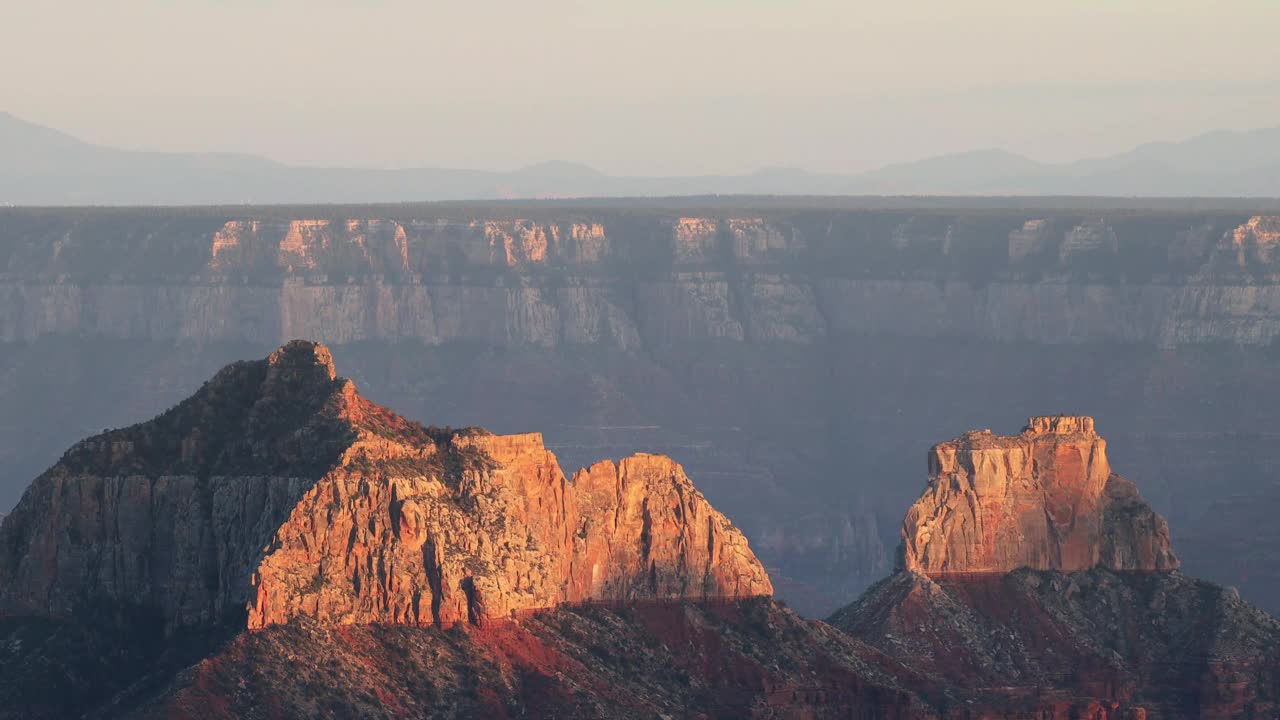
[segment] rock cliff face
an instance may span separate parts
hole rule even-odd
[[[907,570],[932,575],[955,573],[1005,573],[1020,567],[1071,572],[1101,567],[1117,571],[1166,571],[1178,568],[1178,561],[1171,550],[1167,525],[1139,496],[1133,484],[1111,472],[1106,455],[1106,443],[1095,431],[1093,418],[1077,416],[1032,417],[1020,436],[994,436],[989,430],[971,433],[933,447],[929,454],[930,481],[924,494],[909,510],[903,525],[900,565]]]
[[[7,613],[67,617],[89,605],[105,603],[157,613],[170,630],[248,616],[248,627],[257,628],[302,616],[329,623],[471,624],[567,602],[739,598],[771,594],[771,584],[740,533],[695,490],[679,465],[664,457],[644,455],[599,464],[567,480],[537,434],[499,437],[482,430],[442,431],[422,427],[360,397],[349,380],[338,378],[326,347],[300,341],[287,344],[264,361],[234,364],[223,370],[193,397],[152,421],[82,441],[34,483],[0,531],[0,593]]]
[[[930,483],[903,523],[902,567],[831,618],[832,623],[916,669],[979,716],[1128,718],[1265,717],[1280,711],[1280,622],[1242,601],[1237,591],[1183,576],[1177,570],[1164,521],[1140,499],[1133,485],[1112,474],[1091,418],[1075,416],[1032,417],[1020,436],[1004,437],[976,431],[936,446],[930,453]]]
[[[304,495],[275,534],[255,572],[248,624],[253,629],[303,616],[330,623],[478,624],[490,617],[504,618],[565,603],[728,599],[772,594],[771,583],[739,532],[695,490],[678,464],[662,456],[641,455],[598,464],[567,481],[538,435],[500,436],[464,431],[425,459],[417,446],[360,448]]]

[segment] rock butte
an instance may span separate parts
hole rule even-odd
[[[1179,566],[1171,547],[1166,522],[1142,500],[1133,484],[1112,472],[1106,456],[1106,441],[1095,432],[1093,418],[1078,416],[1031,417],[1020,436],[998,436],[988,430],[971,432],[933,447],[929,453],[929,484],[904,518],[899,567],[931,575],[954,573],[1005,573],[1020,567],[1069,572],[1101,567],[1117,571],[1171,571]]]
[[[905,518],[899,569],[828,621],[930,679],[935,694],[941,688],[970,712],[946,717],[1091,718],[1095,720],[1274,717],[1280,712],[1280,622],[1242,601],[1237,591],[1183,576],[1171,550],[1166,524],[1138,495],[1133,485],[1112,473],[1092,418],[1077,416],[1031,417],[1020,436],[998,436],[989,431],[973,432],[935,446],[929,453],[930,483]]]
[[[537,433],[501,437],[480,429],[440,430],[412,423],[358,395],[351,381],[337,377],[329,351],[318,343],[293,341],[261,361],[230,364],[185,402],[148,422],[82,441],[34,482],[0,532],[0,605],[8,614],[71,615],[88,601],[157,612],[167,629],[236,620],[258,629],[302,616],[328,623],[471,624],[564,603],[728,599],[772,594],[771,582],[739,531],[694,488],[679,465],[667,457],[643,454],[595,464],[567,479]]]

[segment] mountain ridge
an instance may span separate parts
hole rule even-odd
[[[771,195],[974,195],[1276,196],[1280,191],[1280,126],[1248,131],[1211,131],[1180,142],[1147,143],[1125,153],[1065,163],[1041,163],[999,148],[965,151],[889,165],[857,174],[823,173],[794,168],[766,167],[741,175],[667,176],[623,176],[606,174],[585,164],[551,160],[508,171],[421,167],[397,169],[294,166],[251,155],[232,153],[170,153],[115,149],[86,143],[70,135],[0,112],[0,147],[11,161],[0,172],[0,203],[43,205],[75,204],[148,205],[441,201],[505,198],[624,197],[742,194]]]

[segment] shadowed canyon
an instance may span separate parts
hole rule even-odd
[[[931,449],[928,485],[902,521],[895,572],[825,622],[803,619],[771,596],[771,581],[740,531],[696,490],[678,463],[656,454],[601,461],[567,476],[537,433],[501,436],[479,428],[424,427],[362,397],[322,344],[293,340],[261,360],[236,362],[222,369],[189,397],[151,420],[81,440],[31,483],[0,533],[0,718],[484,717],[925,718],[1005,717],[1090,718],[1272,717],[1280,706],[1280,621],[1242,601],[1237,591],[1181,575],[1165,523],[1130,482],[1113,473],[1092,417],[1034,416],[1017,437],[976,430]]]
[[[1189,210],[1115,201],[917,202],[886,210],[846,207],[837,201],[695,200],[668,203],[608,202],[297,208],[0,210],[0,458],[7,469],[0,492],[5,507],[72,442],[171,407],[233,359],[260,357],[295,336],[323,341],[366,396],[406,416],[513,433],[537,430],[567,469],[644,451],[679,461],[711,503],[742,530],[782,598],[803,614],[826,615],[893,570],[902,512],[918,497],[922,448],[962,427],[1009,427],[1045,410],[1091,414],[1106,431],[1114,460],[1167,520],[1185,572],[1237,587],[1244,599],[1273,611],[1280,607],[1280,563],[1274,556],[1280,480],[1275,428],[1280,421],[1279,217],[1233,203],[1183,203]]]

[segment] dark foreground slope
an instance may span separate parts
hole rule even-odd
[[[1018,717],[1041,713],[1043,717],[1272,718],[1280,709],[1280,621],[1243,602],[1235,591],[1175,573],[1119,573],[1100,568],[1072,573],[1023,569],[1006,574],[936,578],[901,571],[869,590],[863,598],[834,615],[830,622],[919,671],[951,694],[952,700]]]
[[[482,628],[444,630],[391,626],[319,626],[301,622],[239,637],[213,657],[180,674],[173,683],[129,715],[141,718],[194,717],[227,718],[312,717],[600,718],[708,717],[713,718],[930,718],[935,711],[900,686],[891,662],[886,670],[876,652],[824,624],[802,620],[769,599],[725,603],[661,603],[626,608],[598,606],[560,609]]]
[[[7,622],[2,624],[0,718],[246,718],[651,718],[659,716],[725,718],[935,718],[937,710],[910,690],[912,674],[860,642],[824,624],[802,619],[768,598],[737,601],[645,603],[627,607],[598,605],[559,608],[482,626],[333,625],[302,619],[254,632],[229,632],[217,637],[150,637],[138,631],[112,633],[98,623]]]

